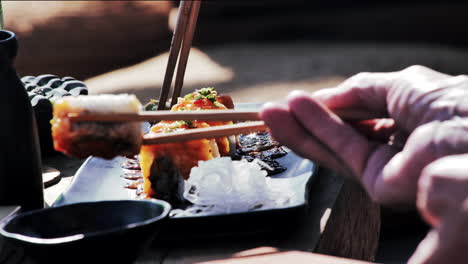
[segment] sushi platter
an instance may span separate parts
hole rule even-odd
[[[275,160],[286,170],[269,177],[270,183],[268,191],[281,193],[283,202],[272,206],[228,213],[222,213],[216,212],[200,214],[185,214],[179,215],[171,214],[169,220],[171,234],[163,235],[165,239],[175,239],[182,237],[216,236],[230,234],[236,235],[263,232],[269,232],[276,229],[278,222],[270,220],[272,216],[279,220],[290,221],[299,217],[305,210],[307,206],[309,188],[317,174],[318,167],[310,161],[298,156],[286,148],[287,154]],[[105,159],[93,156],[88,158],[77,172],[70,187],[57,199],[53,206],[57,206],[81,202],[129,199],[140,199],[135,189],[124,188],[133,182],[123,177],[129,170],[121,165],[134,160],[123,157],[117,157],[113,159]],[[236,109],[245,110],[252,110],[257,109],[262,105],[257,103],[236,104]],[[187,206],[173,205],[173,210],[180,211],[180,207],[187,208]],[[248,225],[238,224],[244,222]]]

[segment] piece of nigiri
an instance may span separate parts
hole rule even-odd
[[[142,143],[142,127],[140,122],[97,122],[83,121],[71,123],[68,117],[69,114],[106,113],[138,113],[142,107],[138,99],[134,95],[122,94],[117,95],[94,95],[71,97],[65,97],[55,102],[54,106],[52,123],[52,135],[54,142],[54,148],[68,155],[80,158],[84,158],[92,155],[108,159],[118,156],[130,156],[138,154]]]

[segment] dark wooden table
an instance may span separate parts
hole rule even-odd
[[[374,261],[378,246],[380,226],[380,209],[378,205],[373,204],[359,185],[336,174],[332,170],[321,168],[317,177],[311,185],[308,204],[304,217],[295,220],[293,228],[289,228],[287,233],[277,232],[263,236],[251,236],[225,237],[202,241],[156,242],[147,250],[141,256],[136,263],[194,263],[226,259],[241,256],[250,252],[258,252],[255,254],[299,252],[311,252],[366,261]],[[65,190],[73,178],[74,174],[84,160],[79,160],[60,155],[43,159],[45,165],[58,169],[61,173],[62,178],[58,183],[45,189],[46,202],[51,205],[59,194]],[[289,223],[278,223],[283,226]]]

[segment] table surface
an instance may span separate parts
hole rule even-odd
[[[300,219],[294,219],[294,226],[283,232],[276,230],[272,232],[255,235],[246,235],[219,237],[204,239],[172,241],[154,241],[150,247],[143,252],[136,262],[140,264],[147,263],[222,263],[226,261],[234,263],[254,263],[258,262],[281,263],[286,258],[297,259],[299,263],[309,261],[309,263],[350,263],[348,259],[333,258],[311,253],[320,253],[342,257],[369,261],[373,261],[375,257],[379,235],[378,229],[380,222],[379,214],[368,213],[377,210],[356,185],[347,181],[330,170],[321,168],[310,188],[308,204],[304,213]],[[76,171],[84,161],[72,158],[60,154],[43,159],[43,165],[58,169],[62,175],[60,181],[46,188],[44,193],[46,204],[51,205],[55,200],[70,184]],[[13,211],[16,207],[2,207],[0,211],[0,218]],[[279,227],[289,223],[278,223]]]
[[[317,252],[349,258],[368,260],[373,260],[376,252],[377,245],[373,246],[361,243],[354,243],[358,247],[353,249],[352,246],[338,246],[341,250],[336,250],[326,244],[336,244],[337,239],[344,243],[350,243],[339,238],[345,234],[337,234],[326,230],[336,230],[352,224],[353,214],[340,215],[332,212],[337,208],[350,207],[346,204],[355,202],[355,209],[359,212],[359,206],[363,204],[363,210],[368,210],[364,207],[369,206],[370,201],[357,201],[355,197],[349,196],[340,198],[340,194],[359,193],[355,185],[349,184],[341,177],[330,170],[321,168],[310,189],[308,205],[302,219],[296,219],[294,227],[285,232],[277,231],[256,236],[221,237],[221,238],[192,241],[164,242],[155,241],[140,257],[136,263],[194,263],[232,258],[258,249],[267,249],[268,254],[283,252]],[[56,184],[45,189],[45,201],[49,206],[70,184],[76,171],[84,161],[72,158],[60,154],[43,159],[44,165],[58,169],[61,173],[61,180]],[[357,229],[352,230],[353,236],[360,239],[359,232],[369,230],[369,223],[379,223],[380,219],[374,214],[366,220],[357,220]],[[371,234],[363,232],[366,241],[377,243],[378,239],[378,231]],[[344,248],[348,248],[347,252],[339,252]],[[365,200],[365,196],[360,195],[360,200]],[[366,253],[355,255],[359,251]],[[347,225],[343,225],[346,220]]]

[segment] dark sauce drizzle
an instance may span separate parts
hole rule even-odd
[[[238,145],[234,159],[240,160],[241,159],[245,159],[249,161],[256,159],[263,161],[267,166],[262,166],[262,169],[266,171],[268,176],[275,175],[285,171],[287,168],[283,166],[277,161],[275,160],[288,154],[281,146],[278,142],[271,138],[271,135],[267,132],[258,132],[253,134],[240,135],[238,141]]]

